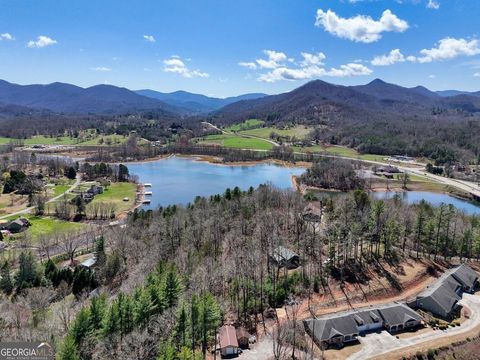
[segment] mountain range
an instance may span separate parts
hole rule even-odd
[[[184,91],[179,91],[168,93],[164,93],[147,89],[142,90],[137,90],[136,93],[147,97],[156,99],[177,107],[185,109],[194,113],[207,113],[221,108],[225,106],[238,101],[255,99],[267,96],[267,94],[259,93],[250,93],[232,97],[222,98],[209,97],[204,95],[192,93]]]
[[[378,78],[365,85],[353,86],[344,86],[331,84],[320,80],[314,80],[290,92],[256,99],[237,102],[226,106],[213,113],[219,121],[234,122],[253,117],[271,121],[292,121],[314,123],[318,123],[325,119],[332,120],[336,118],[348,118],[359,120],[366,120],[374,118],[389,117],[401,118],[422,116],[426,117],[440,114],[456,116],[466,113],[475,113],[480,112],[480,97],[473,94],[463,94],[452,96],[444,96],[420,86],[409,88],[387,83]]]
[[[351,86],[334,85],[320,80],[315,80],[289,92],[276,95],[257,93],[246,94],[234,97],[218,98],[181,91],[165,93],[147,89],[134,91],[125,88],[108,85],[98,85],[86,88],[60,82],[44,85],[18,85],[0,79],[0,115],[24,115],[29,113],[48,112],[64,114],[125,114],[134,112],[153,111],[157,114],[172,117],[196,115],[209,116],[226,119],[230,122],[252,117],[268,120],[277,120],[320,121],[326,118],[350,116],[360,120],[373,116],[407,116],[430,115],[438,111],[454,115],[459,112],[480,113],[480,92],[467,92],[452,90],[435,92],[421,86],[406,88],[377,79],[365,85]]]

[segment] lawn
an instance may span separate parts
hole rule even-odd
[[[264,124],[264,121],[256,119],[251,119],[247,120],[242,123],[232,125],[224,129],[227,131],[234,132],[246,130],[255,128],[260,126]]]
[[[33,241],[38,240],[42,236],[50,236],[56,233],[65,233],[73,231],[82,229],[86,225],[81,223],[71,222],[58,219],[51,217],[43,216],[39,216],[24,214],[22,216],[28,219],[31,225],[25,232],[17,234],[12,235],[11,239],[14,240],[24,234],[30,236]],[[13,216],[7,219],[12,220],[16,219],[21,216]]]
[[[103,193],[95,196],[92,203],[112,203],[116,205],[116,213],[128,210],[132,208],[134,204],[136,196],[136,184],[127,182],[122,182],[120,183],[113,183],[105,189]],[[127,202],[122,200],[127,197],[130,199]]]
[[[320,145],[313,145],[315,146],[301,147],[294,147],[294,151],[299,152],[313,152],[311,153],[319,152],[323,152],[344,157],[366,160],[371,161],[385,162],[385,155],[369,154],[360,154],[354,149],[342,146],[329,146],[325,147]]]
[[[272,132],[273,132],[281,136],[297,137],[295,138],[300,139],[304,139],[312,129],[308,127],[302,126],[296,126],[291,128],[285,129],[280,129],[273,127],[266,127],[253,129],[239,132],[242,134],[254,136],[262,138],[269,139]]]
[[[199,143],[208,144],[214,144],[223,146],[227,148],[249,149],[264,150],[269,150],[273,148],[273,146],[270,142],[259,139],[251,138],[247,138],[236,135],[223,134],[221,135],[210,135],[202,139]]]
[[[121,135],[114,134],[110,135],[103,135],[99,136],[91,134],[89,138],[72,138],[68,136],[53,137],[49,137],[42,135],[36,135],[26,139],[21,139],[25,145],[31,146],[32,145],[76,145],[93,146],[102,145],[106,146],[113,145],[119,145],[125,143],[127,140],[129,138]],[[4,145],[9,143],[12,141],[18,139],[13,139],[4,137],[0,137],[0,145]]]

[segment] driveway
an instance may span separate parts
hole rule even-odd
[[[238,356],[238,360],[267,360],[272,359],[273,355],[273,343],[272,339],[270,335],[267,335],[262,338],[255,344],[251,346],[251,349],[242,351],[244,352]]]
[[[399,355],[401,351],[407,351],[411,347],[419,345],[426,345],[442,338],[465,335],[476,328],[480,327],[480,296],[468,294],[464,294],[462,299],[459,303],[463,306],[470,309],[471,316],[463,322],[461,326],[450,328],[446,330],[438,330],[407,338],[399,339],[385,331],[379,334],[369,334],[364,337],[359,337],[359,340],[362,345],[362,350],[349,356],[347,360],[363,360],[378,357],[393,352]]]

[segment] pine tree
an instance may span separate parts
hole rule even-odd
[[[103,236],[99,236],[96,240],[95,253],[96,265],[99,269],[103,268],[106,262],[105,243],[104,238]]]
[[[77,315],[70,329],[69,334],[77,345],[80,345],[85,337],[89,334],[91,329],[90,324],[90,314],[88,308],[82,308]]]
[[[119,331],[120,329],[120,324],[119,313],[118,302],[114,301],[108,310],[106,315],[104,319],[104,323],[102,329],[103,335],[106,336],[112,335]]]
[[[175,347],[169,342],[165,344],[164,344],[160,347],[159,356],[158,354],[157,360],[177,360]]]
[[[155,309],[155,305],[152,302],[149,292],[145,290],[140,290],[139,294],[135,303],[135,322],[137,325],[144,326],[149,322],[150,317]]]
[[[0,269],[0,288],[5,294],[9,295],[12,293],[13,289],[13,285],[11,277],[11,269],[10,265],[8,261],[5,261],[2,265]]]
[[[19,268],[15,276],[15,284],[18,289],[26,288],[38,285],[40,281],[40,277],[37,271],[36,266],[36,262],[31,252],[22,252],[19,257]]]
[[[202,352],[205,359],[208,344],[211,338],[215,336],[216,330],[220,323],[221,317],[220,313],[221,313],[220,309],[212,294],[207,293],[202,296],[200,303],[199,314],[200,329],[202,350]]]
[[[57,357],[58,360],[80,360],[80,358],[78,354],[77,346],[76,346],[75,342],[71,336],[67,336],[64,340],[61,346],[58,354]]]
[[[165,284],[164,295],[165,293],[165,303],[167,308],[170,308],[177,304],[178,299],[178,295],[180,290],[180,285],[174,268],[167,273]]]
[[[94,332],[99,331],[102,327],[104,318],[107,310],[106,298],[103,294],[102,296],[97,296],[93,297],[90,306],[89,319],[90,329]]]
[[[177,315],[175,330],[176,344],[180,347],[182,347],[186,345],[187,330],[188,322],[188,317],[186,308],[184,304],[183,303]]]

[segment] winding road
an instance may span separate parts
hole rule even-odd
[[[62,198],[64,195],[69,193],[79,186],[81,181],[81,175],[77,174],[75,182],[72,186],[63,193],[47,200],[46,203],[50,203],[58,200]],[[0,220],[14,216],[19,215],[26,214],[34,210],[36,206],[31,206],[16,212],[0,216]]]
[[[427,178],[436,182],[456,188],[471,194],[478,199],[480,199],[480,185],[473,182],[448,178],[429,173],[422,167],[408,167],[395,164],[396,167],[402,171],[409,174]],[[391,163],[356,158],[324,153],[316,153],[315,156],[324,157],[337,158],[358,161],[375,165],[384,166],[391,165]],[[235,135],[254,138],[266,141],[271,143],[275,146],[280,146],[275,141],[254,136],[228,132],[208,122],[204,122],[202,123],[225,134]],[[303,155],[306,153],[299,152],[294,152],[294,154]],[[257,151],[266,151],[264,150],[254,150]],[[247,149],[251,151],[253,149]]]

